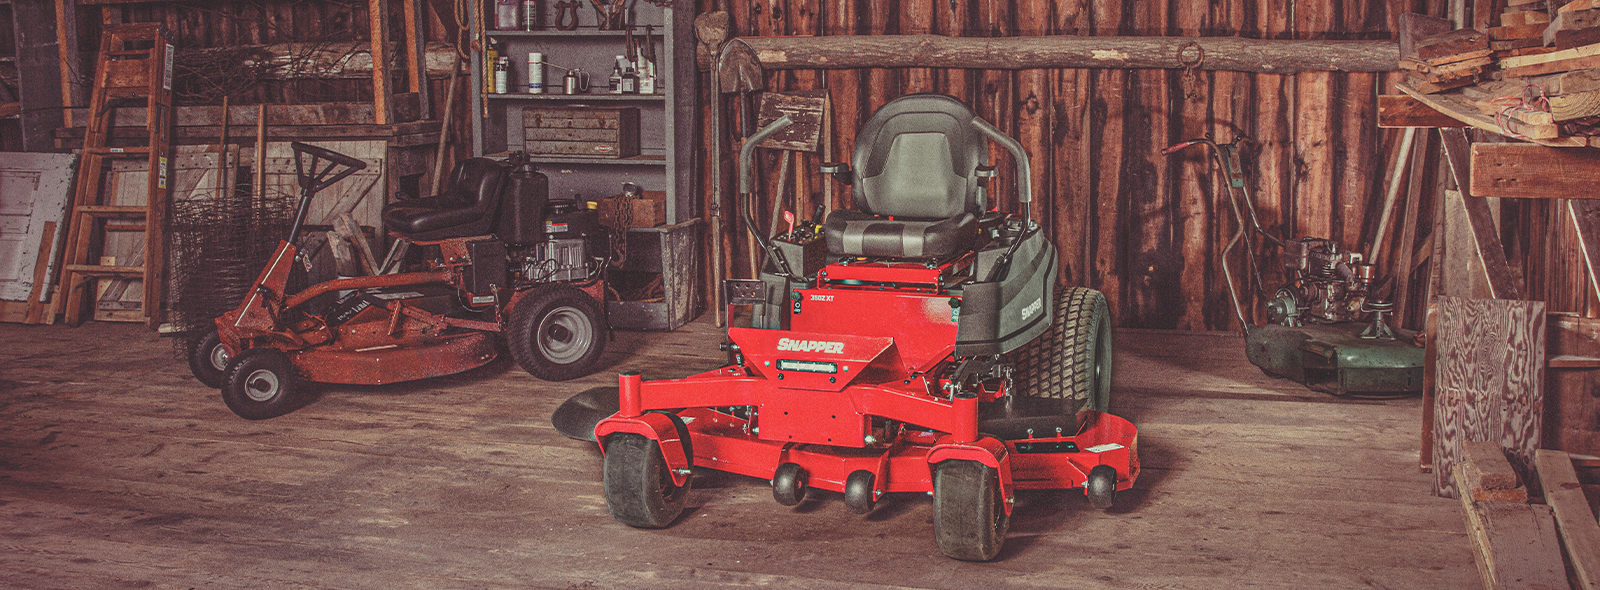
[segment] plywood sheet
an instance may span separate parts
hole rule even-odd
[[[1433,456],[1436,494],[1455,496],[1452,467],[1460,461],[1466,441],[1488,441],[1497,443],[1506,451],[1513,466],[1525,475],[1540,441],[1542,424],[1546,318],[1544,302],[1442,297],[1438,299],[1439,322],[1437,336],[1427,344],[1437,353]]]

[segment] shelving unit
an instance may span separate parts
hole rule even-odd
[[[626,240],[628,257],[617,277],[619,283],[646,281],[659,273],[664,293],[662,300],[607,302],[613,327],[631,329],[675,329],[698,314],[701,296],[697,291],[699,233],[704,225],[696,217],[695,192],[697,171],[690,146],[695,145],[697,97],[691,11],[681,11],[640,0],[631,1],[635,39],[643,39],[645,25],[650,25],[658,73],[656,94],[609,94],[608,81],[616,55],[624,53],[625,31],[599,30],[595,12],[586,4],[580,9],[577,30],[555,30],[553,14],[546,5],[545,31],[494,31],[492,14],[472,15],[482,20],[483,42],[494,42],[511,61],[509,93],[485,93],[486,58],[481,51],[472,53],[473,154],[494,159],[522,149],[523,108],[584,106],[637,108],[639,155],[624,158],[536,155],[531,160],[548,179],[552,198],[598,199],[621,193],[623,183],[634,183],[644,190],[666,192],[666,226],[629,229]],[[542,53],[545,66],[545,94],[527,94],[527,62],[530,53]],[[589,93],[570,95],[561,93],[564,68],[573,68],[589,74]]]

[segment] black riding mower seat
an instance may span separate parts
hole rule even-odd
[[[987,146],[983,136],[972,124],[975,114],[966,106],[948,95],[922,94],[898,98],[876,111],[859,133],[849,170],[839,165],[830,169],[840,181],[854,185],[859,211],[835,210],[825,221],[825,235],[829,252],[838,255],[902,258],[947,258],[971,250],[977,234],[977,218],[986,206],[982,183],[993,171],[986,164]]]
[[[470,158],[457,164],[450,175],[446,190],[439,195],[421,198],[405,199],[388,204],[383,208],[382,217],[386,227],[409,241],[427,241],[489,234],[492,230],[508,174],[504,164],[485,158]]]

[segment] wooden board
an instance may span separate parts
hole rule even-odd
[[[34,292],[38,273],[37,263],[41,258],[47,261],[46,276],[53,274],[54,261],[59,256],[51,256],[47,247],[41,254],[41,246],[55,245],[59,240],[53,235],[45,235],[46,224],[59,224],[64,220],[76,156],[68,154],[2,153],[0,157],[0,301],[28,302]],[[42,294],[48,296],[50,286],[46,285]]]
[[[1569,59],[1600,55],[1600,44],[1593,44],[1580,47],[1531,56],[1501,58],[1498,63],[1502,69],[1509,69]]]
[[[1600,525],[1589,505],[1568,453],[1541,449],[1536,452],[1535,461],[1546,502],[1552,510],[1573,571],[1577,580],[1575,590],[1600,590]]]
[[[1480,143],[1472,144],[1470,192],[1476,196],[1551,199],[1564,198],[1591,199],[1600,197],[1594,189],[1600,181],[1600,153],[1593,150],[1576,150],[1554,149],[1545,146],[1517,143]]]
[[[1549,354],[1552,358],[1549,364],[1543,448],[1566,451],[1589,456],[1600,455],[1600,397],[1594,392],[1600,392],[1600,371],[1592,370],[1600,367],[1600,320],[1585,318],[1573,313],[1551,314]],[[1592,204],[1592,201],[1571,201],[1576,204]]]
[[[1435,491],[1442,495],[1454,495],[1453,467],[1461,460],[1464,442],[1475,440],[1497,442],[1520,471],[1528,469],[1540,440],[1543,400],[1545,333],[1545,303],[1537,302],[1440,297],[1438,336],[1427,344],[1438,353],[1435,389],[1434,442]]]
[[[1498,134],[1508,134],[1510,130],[1502,129],[1495,119],[1479,113],[1473,103],[1458,94],[1423,94],[1402,83],[1395,88],[1440,112],[1445,113],[1473,127]],[[1544,145],[1563,147],[1585,147],[1589,144],[1585,138],[1561,137],[1553,124],[1519,129],[1530,141]]]
[[[1434,109],[1414,98],[1406,95],[1380,95],[1378,105],[1378,126],[1386,128],[1424,127],[1430,128],[1467,126],[1467,124]]]
[[[334,219],[341,213],[350,213],[361,226],[382,227],[381,212],[385,199],[387,149],[384,141],[356,141],[342,142],[308,142],[364,161],[368,167],[317,194],[305,221],[307,225],[333,225]],[[296,179],[293,153],[288,143],[269,142],[265,164],[265,184],[268,195],[290,195],[297,199],[300,194]]]
[[[1480,501],[1463,492],[1461,500],[1469,537],[1472,541],[1484,588],[1488,590],[1526,589],[1531,590],[1566,590],[1568,586],[1561,556],[1561,547],[1551,509],[1547,506],[1512,502]],[[1456,479],[1464,483],[1459,464],[1456,468]]]

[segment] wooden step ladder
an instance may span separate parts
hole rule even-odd
[[[70,217],[58,302],[68,324],[79,325],[89,303],[95,300],[98,279],[143,279],[143,294],[139,312],[152,329],[161,324],[166,275],[166,226],[170,195],[168,176],[173,117],[171,94],[173,70],[173,48],[159,23],[106,26],[103,32]],[[145,158],[149,171],[143,205],[113,204],[106,188],[107,171],[115,160]],[[142,263],[135,265],[128,260],[101,260],[109,233],[143,233],[144,242]],[[116,111],[119,106],[142,105],[145,111],[144,134],[132,137],[117,134]]]

